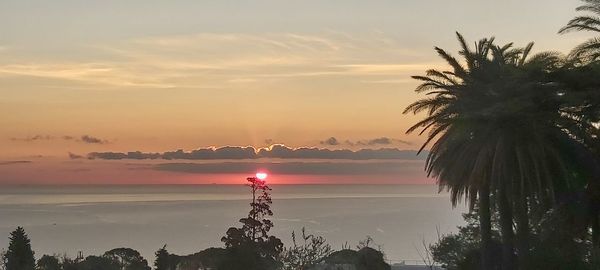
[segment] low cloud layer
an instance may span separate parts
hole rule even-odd
[[[32,163],[32,161],[24,160],[18,160],[16,161],[0,161],[0,165],[8,165],[23,164],[27,164]]]
[[[356,141],[346,140],[342,142],[335,137],[331,137],[327,139],[319,142],[321,145],[334,146],[342,145],[355,146],[386,146],[393,145],[397,144],[412,145],[410,142],[403,140],[386,137],[382,137],[370,139],[360,140]]]
[[[277,159],[297,159],[360,160],[422,160],[426,154],[422,154],[418,156],[416,151],[412,150],[401,150],[394,148],[368,149],[363,149],[356,151],[346,149],[336,150],[303,147],[301,148],[292,148],[282,145],[273,145],[267,148],[256,149],[252,147],[247,147],[229,146],[217,148],[203,148],[190,151],[177,150],[160,153],[152,153],[136,151],[132,152],[92,152],[87,155],[88,159],[120,160],[125,159],[141,160],[148,159],[183,160],[237,160],[266,158]],[[71,154],[71,159],[79,156]]]
[[[79,142],[87,144],[106,144],[110,141],[89,135],[75,136],[71,136],[67,135],[58,137],[49,135],[36,135],[27,137],[19,138],[14,137],[9,140],[16,141],[30,142],[41,141],[59,140]]]
[[[15,138],[17,137],[10,138],[10,140],[15,141],[33,142],[36,141],[43,141],[52,140],[56,138],[48,135],[33,135],[35,136],[31,136],[20,138]]]

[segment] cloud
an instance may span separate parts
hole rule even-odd
[[[325,140],[320,142],[321,145],[329,145],[333,146],[341,144],[340,143],[335,137],[331,137]]]
[[[82,137],[81,135],[80,141],[85,143],[92,144],[104,144],[108,142],[108,141],[94,137],[87,135],[83,135]]]
[[[22,138],[16,138],[14,137],[9,140],[16,141],[22,141],[29,142],[46,140],[50,140],[54,139],[54,137],[47,135],[33,135],[35,136],[31,136]]]
[[[270,145],[274,143],[274,140],[272,139],[265,139],[264,142],[265,144]]]
[[[113,87],[120,88],[152,88],[156,89],[187,88],[213,88],[236,87],[242,83],[268,83],[278,80],[339,76],[358,78],[360,82],[394,80],[431,67],[430,63],[416,62],[414,50],[406,50],[402,41],[381,32],[364,33],[351,35],[329,31],[315,34],[283,33],[263,33],[259,34],[237,33],[201,33],[195,34],[145,37],[78,49],[89,50],[88,55],[103,55],[103,57],[94,58],[78,61],[67,59],[56,61],[56,59],[39,57],[35,62],[17,62],[0,65],[0,77],[9,76],[37,77],[64,81],[68,83],[75,83],[74,87],[101,89]]]
[[[397,144],[412,145],[412,143],[404,140],[397,139],[386,137],[380,137],[376,138],[363,140],[354,141],[348,140],[344,140],[344,144],[351,146],[387,146]],[[323,145],[336,146],[342,144],[336,137],[331,137],[323,141],[320,141],[320,144]]]
[[[252,147],[228,146],[217,148],[203,148],[190,151],[177,150],[160,153],[147,153],[138,151],[128,152],[92,152],[87,155],[88,159],[120,160],[125,159],[141,160],[150,159],[183,160],[248,160],[265,158],[276,159],[301,159],[352,160],[421,160],[426,154],[417,156],[417,152],[413,150],[401,150],[394,148],[368,149],[363,149],[355,151],[347,149],[342,149],[334,150],[308,147],[292,148],[279,144],[264,148],[256,149]]]
[[[68,155],[70,159],[81,159],[85,158],[84,156],[75,154],[70,152],[69,151]]]
[[[365,145],[369,146],[380,145],[391,145],[397,143],[409,145],[413,144],[409,142],[404,140],[397,139],[385,137],[378,137],[380,138],[376,138],[368,140],[364,140],[355,142],[356,145]]]
[[[89,144],[106,144],[110,142],[107,140],[88,135],[84,135],[77,137],[67,135],[58,137],[47,135],[37,135],[21,138],[16,138],[14,137],[10,139],[13,141],[22,141],[27,142],[42,141],[46,141],[59,139],[67,141],[72,141],[84,143]]]
[[[208,163],[166,163],[154,165],[153,169],[163,171],[186,173],[209,174],[232,173],[246,173],[250,171],[254,171],[258,168],[264,169],[273,174],[316,175],[402,175],[406,174],[417,175],[421,175],[423,170],[423,166],[422,162],[396,162],[386,161],[384,162],[230,162]]]
[[[23,164],[28,164],[33,162],[31,161],[23,160],[19,160],[17,161],[0,161],[0,165],[6,165]]]

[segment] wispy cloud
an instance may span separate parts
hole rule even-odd
[[[76,136],[72,136],[66,135],[62,136],[40,135],[36,135],[32,136],[24,137],[18,138],[20,137],[13,137],[9,140],[16,141],[30,142],[41,141],[59,140],[79,142],[87,144],[106,144],[111,142],[108,140],[88,135]]]
[[[102,55],[95,58],[89,56],[87,61],[73,61],[50,59],[43,59],[33,62],[23,62],[15,61],[0,65],[0,76],[29,76],[56,79],[68,82],[95,86],[99,88],[220,88],[232,85],[267,82],[274,80],[285,80],[297,78],[337,76],[362,77],[364,81],[376,81],[397,79],[422,70],[430,64],[415,63],[410,52],[402,50],[401,42],[390,38],[379,32],[374,32],[360,38],[341,33],[328,32],[319,34],[279,33],[252,34],[232,33],[205,33],[189,35],[148,37],[122,41],[117,43],[90,46],[90,55]]]
[[[19,138],[16,137],[10,138],[10,140],[15,141],[19,141],[30,142],[37,141],[50,140],[54,139],[54,137],[49,135],[35,135],[31,136]]]
[[[18,160],[16,161],[0,161],[0,165],[8,165],[23,164],[27,164],[32,163],[32,161],[24,160]]]

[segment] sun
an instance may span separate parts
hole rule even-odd
[[[268,176],[267,173],[263,172],[257,172],[256,174],[256,178],[260,179],[261,180],[265,180],[267,177]]]

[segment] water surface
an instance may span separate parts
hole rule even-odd
[[[67,254],[72,257],[80,250],[86,255],[98,254],[115,247],[130,247],[138,250],[151,262],[154,258],[152,253],[166,243],[170,251],[179,254],[193,253],[208,247],[222,245],[220,239],[228,227],[238,225],[237,221],[248,213],[249,196],[247,187],[239,185],[147,185],[139,186],[0,186],[0,248],[7,248],[7,234],[17,226],[24,226],[32,239],[32,243],[38,258],[43,254]],[[392,261],[420,259],[416,249],[421,247],[423,237],[428,241],[436,240],[438,230],[442,233],[454,231],[457,224],[463,224],[460,214],[465,208],[451,209],[447,193],[437,193],[437,187],[425,185],[273,185],[274,234],[289,244],[291,231],[306,227],[308,231],[320,234],[327,238],[334,248],[339,248],[346,243],[352,246],[368,235],[372,236]]]

